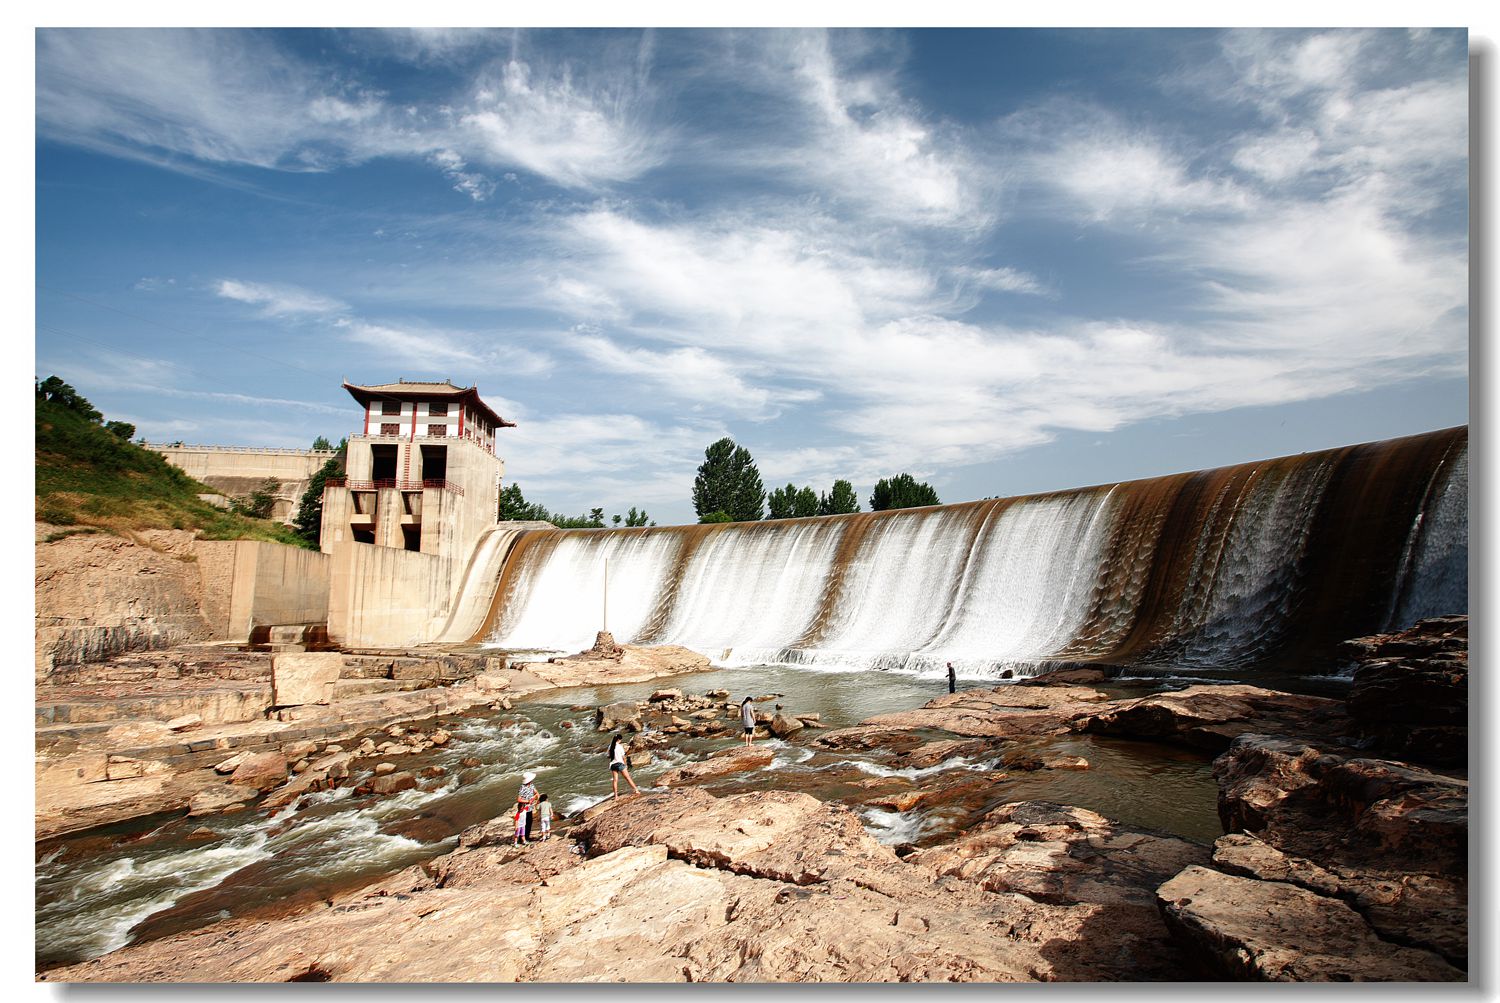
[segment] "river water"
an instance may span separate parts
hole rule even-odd
[[[403,771],[436,764],[447,770],[430,791],[411,790],[387,797],[353,795],[357,775],[343,788],[308,794],[271,814],[257,809],[203,818],[159,816],[37,845],[36,958],[39,968],[88,959],[140,940],[156,938],[221,919],[296,907],[452,850],[459,831],[508,811],[524,769],[533,769],[561,819],[603,799],[611,790],[603,735],[593,730],[593,708],[609,701],[643,699],[659,687],[675,686],[690,694],[725,688],[734,698],[772,694],[791,712],[817,712],[830,727],[848,726],[876,714],[915,707],[946,691],[940,680],[890,672],[834,672],[787,666],[750,666],[637,684],[545,691],[517,702],[512,712],[484,711],[441,719],[454,738],[446,747],[397,760]],[[872,793],[851,781],[895,773],[874,754],[814,751],[805,739],[768,743],[778,751],[770,767],[710,784],[713,793],[770,788],[796,789],[854,805],[875,837],[893,845],[939,839],[995,803],[1027,799],[1053,800],[1096,810],[1127,825],[1164,830],[1206,843],[1220,835],[1209,757],[1163,746],[1075,735],[1054,744],[1052,750],[1086,757],[1091,770],[1016,773],[996,782],[985,805],[900,813],[859,806]],[[667,769],[729,745],[730,739],[687,739],[632,773],[643,790]],[[945,769],[995,774],[996,763],[953,760],[923,771],[904,771],[915,782]],[[1158,681],[1116,688],[1137,693],[1162,684]],[[466,770],[459,762],[471,756],[484,765]]]

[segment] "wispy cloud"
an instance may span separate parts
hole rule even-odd
[[[262,315],[269,317],[280,317],[300,315],[327,316],[346,312],[350,308],[341,301],[293,286],[264,284],[234,279],[221,279],[214,286],[216,294],[224,298],[261,307]]]

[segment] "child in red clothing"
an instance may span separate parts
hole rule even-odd
[[[514,846],[523,846],[526,842],[527,818],[527,811],[522,802],[517,801],[514,818],[515,828],[515,835]]]

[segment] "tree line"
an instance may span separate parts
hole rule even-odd
[[[726,437],[709,446],[695,478],[692,498],[700,523],[751,521],[853,513],[861,509],[851,481],[836,479],[828,492],[820,493],[810,486],[800,486],[790,483],[766,493],[754,460],[748,450]],[[870,511],[937,505],[940,501],[935,489],[905,472],[877,482],[869,499]]]
[[[513,482],[501,492],[499,519],[510,521],[544,521],[563,529],[584,528],[602,528],[606,525],[603,507],[592,508],[587,515],[571,516],[552,512],[540,503],[527,502],[518,482]],[[650,520],[646,511],[632,506],[625,515],[615,513],[609,518],[613,526],[637,527],[656,526],[655,521]]]

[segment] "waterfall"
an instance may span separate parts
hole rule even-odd
[[[624,642],[686,645],[724,664],[797,663],[832,669],[881,669],[937,674],[950,660],[967,676],[1027,673],[1056,662],[1166,666],[1185,671],[1275,663],[1314,670],[1331,664],[1338,641],[1439,613],[1467,612],[1467,428],[1202,471],[1040,495],[898,511],[766,522],[616,530],[522,531],[500,573],[492,609],[475,639],[506,648],[568,650],[586,648],[601,625],[607,560],[609,628]]]

